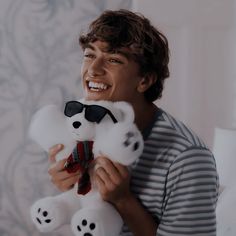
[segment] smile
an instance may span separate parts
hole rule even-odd
[[[102,91],[107,90],[109,86],[103,83],[88,81],[88,88],[92,91]]]

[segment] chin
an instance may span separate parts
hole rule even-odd
[[[85,99],[88,100],[92,100],[96,101],[101,100],[111,100],[109,97],[102,94],[96,93],[88,93],[85,95]]]

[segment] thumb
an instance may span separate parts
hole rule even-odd
[[[49,161],[52,165],[52,163],[56,162],[55,154],[54,156],[50,155],[49,156]]]
[[[49,159],[50,163],[52,163],[56,162],[56,157],[57,153],[61,151],[62,150],[64,146],[62,144],[58,144],[54,146],[49,149]]]

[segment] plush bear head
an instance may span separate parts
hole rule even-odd
[[[143,143],[142,136],[134,123],[134,113],[131,105],[125,102],[91,101],[79,100],[81,101],[71,101],[67,103],[64,112],[67,117],[67,122],[68,128],[76,141],[94,141],[94,156],[103,155],[107,156],[111,159],[125,165],[128,165],[135,161],[136,158],[141,155],[143,148]]]
[[[57,154],[57,160],[63,159],[69,156],[72,152],[78,141],[94,141],[94,145],[93,152],[95,157],[99,155],[104,155],[111,158],[114,161],[120,162],[121,164],[128,165],[135,161],[141,154],[143,150],[143,143],[142,136],[134,123],[134,115],[133,108],[128,103],[124,102],[96,101],[86,101],[82,99],[78,101],[71,101],[66,103],[64,114],[56,105],[49,105],[39,110],[33,117],[30,127],[30,137],[37,142],[44,150],[48,152],[49,148],[57,144],[61,143],[64,145],[64,149]]]

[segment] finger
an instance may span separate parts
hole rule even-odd
[[[96,186],[101,194],[104,195],[106,192],[106,186],[104,182],[100,177],[101,176],[96,176]]]
[[[96,162],[95,169],[101,167],[103,167],[109,175],[113,175],[111,174],[116,173],[118,174],[118,171],[116,167],[113,162],[109,159],[105,157],[98,157]]]
[[[58,144],[56,145],[55,145],[49,149],[49,154],[51,155],[55,155],[60,151],[62,150],[64,146],[62,145],[64,144]]]
[[[105,186],[107,190],[112,191],[113,191],[116,185],[116,183],[114,183],[108,174],[104,169],[104,168],[101,167],[97,169],[96,172],[96,177],[97,179],[102,181],[103,185],[102,183],[103,189]]]
[[[88,171],[90,176],[91,181],[92,180],[94,179],[96,174],[96,170],[100,167],[102,166],[98,163],[99,158],[94,159],[89,165],[89,167]]]
[[[129,178],[129,169],[125,166],[119,163],[115,162],[113,163],[116,168],[122,177],[122,178],[127,179],[125,178]]]
[[[97,166],[98,170],[100,166],[104,169],[109,176],[109,177],[113,182],[117,184],[119,181],[121,177],[121,176],[118,170],[114,164],[113,162],[108,159],[104,157],[99,157],[97,162],[96,164],[98,167]]]
[[[99,177],[104,183],[105,185],[105,183],[110,181],[110,177],[106,171],[105,172],[104,168],[100,167],[96,169],[95,174],[96,172],[96,177]]]
[[[58,144],[56,145],[55,145],[49,149],[49,159],[50,163],[54,163],[56,161],[56,157],[55,159],[57,153],[61,151],[64,147],[62,144]]]
[[[61,181],[65,181],[63,180],[69,179],[75,177],[79,178],[80,177],[80,173],[78,172],[79,173],[75,173],[71,174],[66,171],[63,171],[59,172],[55,173],[57,174],[51,175],[52,179],[53,180],[55,181],[53,182]]]
[[[65,191],[70,189],[77,183],[79,178],[78,175],[76,176],[76,175],[69,178],[65,179],[62,181],[57,182],[53,183],[62,191]]]
[[[52,164],[49,168],[48,171],[49,174],[52,175],[58,172],[66,170],[64,168],[64,167],[67,160],[68,159],[64,159],[62,160],[61,160]]]

